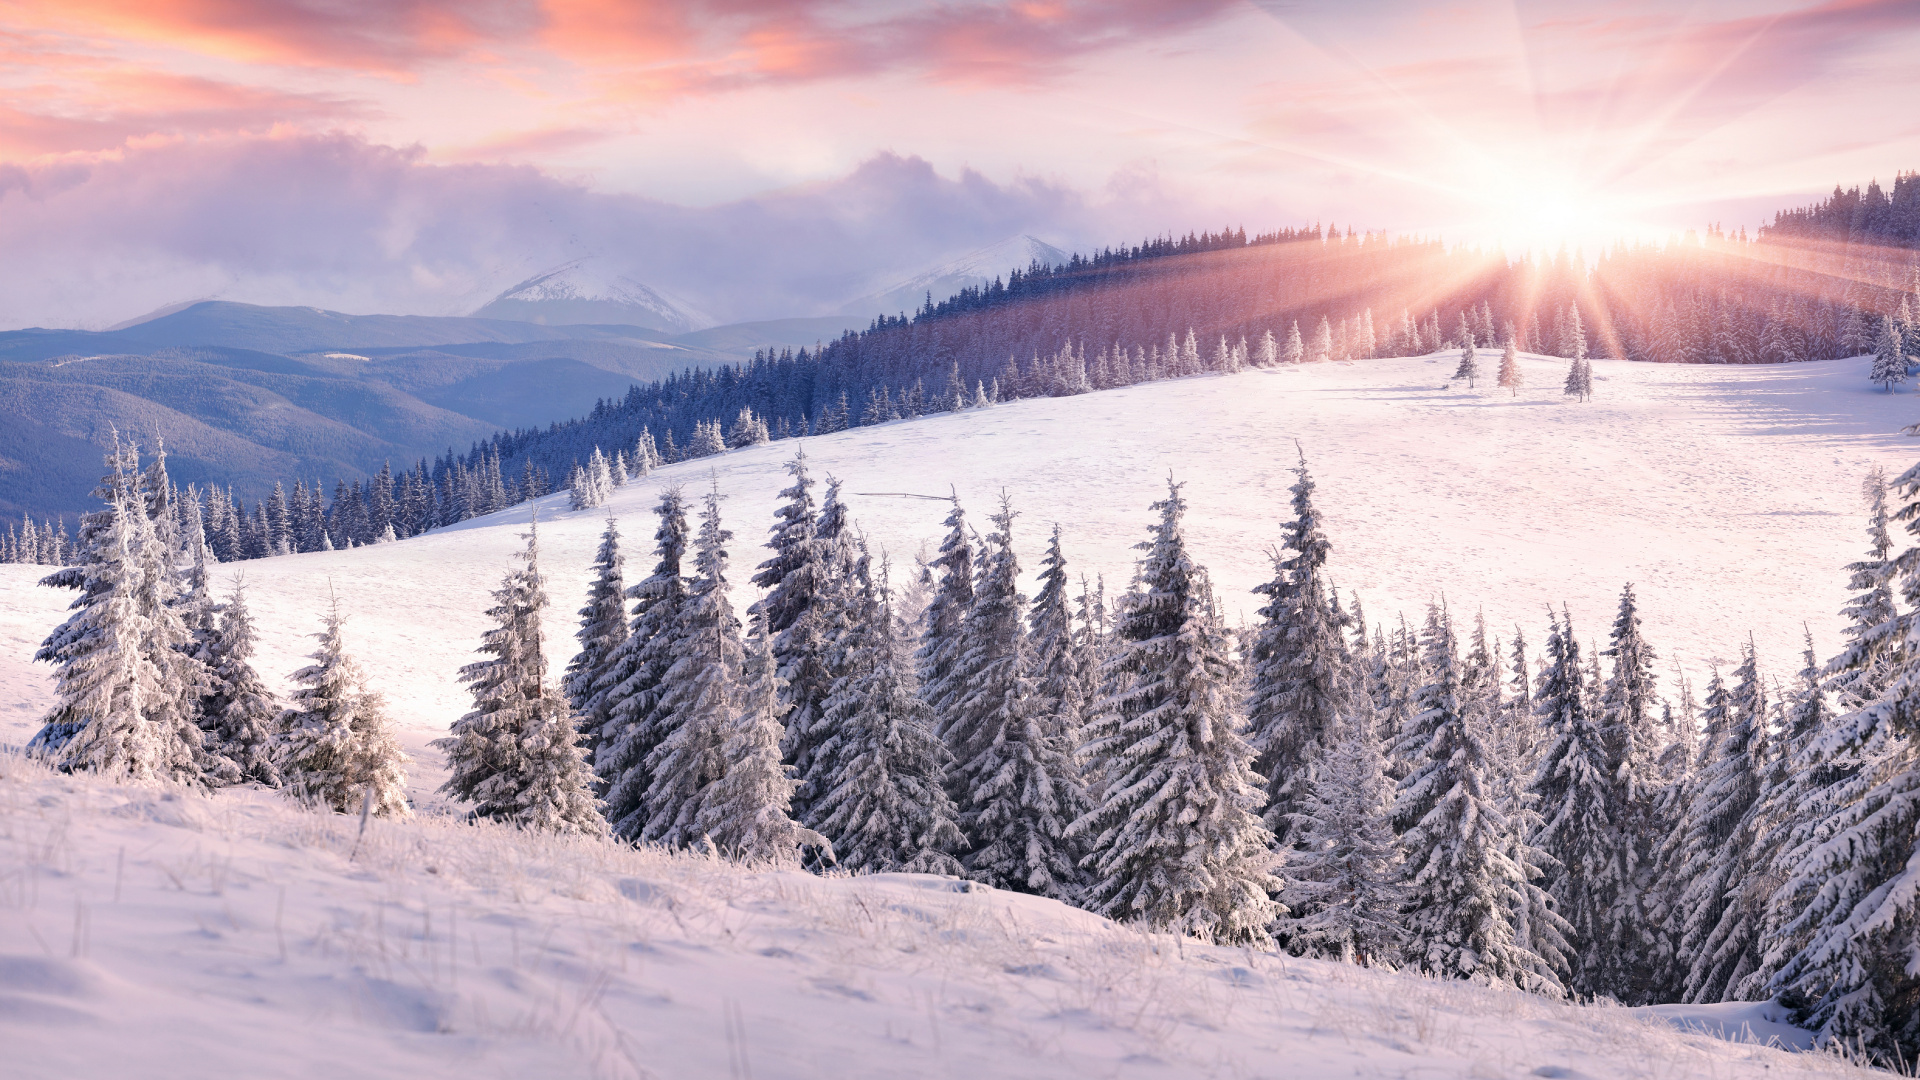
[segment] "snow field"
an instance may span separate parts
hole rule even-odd
[[[821,877],[427,816],[402,823],[309,813],[262,789],[231,789],[212,797],[58,774],[10,753],[0,757],[0,1028],[20,1076],[711,1077],[1387,1077],[1781,1078],[1860,1075],[1835,1057],[1734,1043],[1679,1029],[1642,1010],[1571,1007],[1529,995],[1211,946],[1131,930],[1057,903],[924,876]]]

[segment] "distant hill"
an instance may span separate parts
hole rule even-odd
[[[712,321],[665,297],[650,286],[616,270],[604,259],[583,257],[516,284],[473,314],[478,318],[521,321],[541,325],[594,324],[620,324],[637,326],[667,333],[685,333]]]
[[[930,296],[936,304],[955,295],[963,289],[985,287],[997,279],[1004,283],[1013,270],[1024,272],[1035,263],[1047,266],[1063,266],[1070,260],[1068,253],[1029,235],[1019,235],[931,268],[914,276],[848,302],[841,307],[841,314],[863,316],[911,314],[920,310]]]

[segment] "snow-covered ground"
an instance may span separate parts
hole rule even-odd
[[[480,638],[487,597],[522,541],[528,506],[391,546],[240,563],[262,639],[256,666],[274,684],[300,666],[331,589],[349,614],[348,641],[387,698],[415,762],[412,787],[426,821],[374,825],[352,860],[355,822],[307,816],[260,792],[185,799],[0,763],[0,1008],[8,1070],[29,1061],[28,1075],[558,1075],[1351,1076],[1771,1076],[1841,1067],[1679,1032],[1658,1015],[1563,1008],[1532,998],[1147,938],[1050,903],[905,876],[831,881],[592,845],[543,843],[434,818],[443,765],[426,745],[468,706],[455,674]],[[1875,392],[1860,361],[1743,369],[1597,363],[1597,398],[1582,405],[1561,398],[1565,361],[1529,357],[1525,392],[1447,388],[1452,356],[1253,371],[927,418],[807,440],[816,475],[840,476],[861,527],[900,564],[940,535],[944,504],[886,494],[959,495],[980,524],[1003,488],[1022,511],[1020,545],[1030,574],[1052,521],[1065,525],[1068,557],[1121,590],[1169,473],[1187,483],[1190,547],[1210,566],[1229,613],[1250,618],[1287,503],[1296,439],[1308,454],[1333,539],[1333,576],[1380,620],[1443,596],[1458,615],[1481,609],[1503,637],[1519,621],[1538,650],[1548,604],[1566,603],[1582,636],[1603,640],[1622,582],[1635,581],[1651,641],[1699,675],[1752,634],[1774,675],[1796,670],[1804,621],[1824,656],[1836,647],[1847,563],[1863,547],[1858,482],[1871,464],[1899,473],[1920,449],[1897,430],[1920,415],[1915,397]],[[740,586],[759,560],[791,443],[672,466],[615,494],[631,579],[649,568],[653,501],[662,484],[720,485]],[[0,745],[24,743],[52,700],[49,672],[28,659],[71,596],[32,586],[41,569],[0,564]],[[548,626],[555,668],[565,661],[604,511],[566,512],[563,494],[541,505],[542,548],[556,604]],[[1767,1015],[1705,1011],[1677,1019],[1778,1036]]]
[[[30,1078],[376,1077],[943,1078],[1191,1077],[1790,1078],[1863,1074],[1824,1054],[1801,1054],[1689,1032],[1640,1010],[1571,1007],[1535,997],[1144,935],[1053,902],[917,875],[823,878],[432,819],[398,823],[305,813],[264,790],[225,791],[211,798],[50,774],[36,764],[0,754],[0,1074]]]

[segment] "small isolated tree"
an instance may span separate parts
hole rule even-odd
[[[474,697],[474,709],[455,721],[450,735],[431,744],[447,753],[451,775],[440,790],[473,804],[474,815],[545,831],[605,834],[605,821],[590,790],[589,777],[571,709],[564,695],[548,682],[541,619],[548,601],[538,564],[537,520],[527,533],[527,549],[518,556],[526,564],[507,573],[488,614],[497,624],[485,632],[479,651],[489,658],[467,665],[459,673]]]
[[[1908,375],[1907,361],[1901,331],[1892,318],[1883,321],[1880,333],[1874,347],[1871,381],[1883,385],[1889,393],[1894,392],[1895,387],[1906,382]]]
[[[274,732],[281,709],[250,662],[255,646],[254,626],[244,601],[244,587],[237,581],[227,602],[217,610],[217,625],[211,629],[200,658],[208,668],[210,692],[200,700],[199,722],[211,750],[233,762],[242,779],[278,787],[281,773],[274,758]]]
[[[1477,352],[1469,334],[1468,340],[1463,349],[1460,362],[1452,378],[1457,379],[1465,378],[1468,382],[1470,390],[1476,388],[1479,371]]]
[[[331,601],[312,664],[294,673],[298,686],[279,722],[280,763],[287,793],[294,798],[337,812],[352,812],[365,806],[379,817],[409,816],[404,769],[409,760],[400,748],[380,697],[369,691],[358,663],[346,652],[342,631],[344,621],[336,598]]]
[[[1381,745],[1367,720],[1344,721],[1343,731],[1328,752],[1310,789],[1305,792],[1295,817],[1296,843],[1283,870],[1288,915],[1278,924],[1290,950],[1307,955],[1339,959],[1367,966],[1377,963],[1395,964],[1405,935],[1399,918],[1405,890],[1399,881],[1399,847],[1389,819],[1393,796]]]
[[[1497,386],[1510,389],[1510,396],[1517,397],[1518,390],[1524,386],[1524,374],[1518,362],[1518,351],[1513,341],[1509,339],[1502,356],[1497,374]]]
[[[1153,505],[1161,516],[1122,612],[1115,651],[1106,665],[1103,699],[1089,729],[1087,753],[1099,766],[1103,800],[1070,828],[1091,850],[1084,860],[1092,880],[1084,897],[1095,911],[1220,941],[1267,943],[1269,926],[1281,911],[1270,895],[1280,890],[1272,835],[1258,818],[1261,798],[1234,686],[1237,676],[1225,628],[1220,625],[1206,573],[1186,552],[1181,522],[1185,508],[1178,485],[1170,480],[1167,498]]]

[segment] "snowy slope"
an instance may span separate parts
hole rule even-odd
[[[551,325],[580,324],[632,325],[672,333],[684,333],[709,324],[713,321],[666,297],[653,288],[617,270],[605,258],[589,257],[568,262],[513,286],[473,313],[475,317],[502,319]]]
[[[392,545],[242,564],[262,636],[260,671],[277,684],[299,665],[331,587],[351,614],[346,633],[402,727],[423,822],[375,825],[356,853],[352,820],[308,817],[265,793],[227,792],[208,802],[61,776],[0,756],[0,1031],[23,1075],[902,1076],[1781,1076],[1846,1072],[1834,1061],[1717,1042],[1700,1028],[1794,1038],[1761,1012],[1570,1009],[1533,998],[1149,938],[1051,903],[909,877],[838,880],[738,871],[702,861],[471,830],[442,818],[440,756],[425,748],[468,704],[454,676],[480,638],[484,607],[530,514],[527,507]],[[1774,674],[1796,668],[1802,619],[1827,653],[1836,642],[1846,563],[1861,547],[1858,480],[1869,464],[1904,469],[1917,445],[1896,433],[1920,402],[1867,388],[1859,361],[1766,368],[1674,368],[1600,362],[1597,400],[1574,405],[1559,396],[1564,361],[1527,358],[1527,392],[1445,389],[1453,358],[1398,359],[1207,377],[858,429],[806,442],[816,473],[841,476],[861,527],[900,560],[941,532],[942,503],[865,493],[960,494],[978,523],[1003,487],[1022,510],[1019,545],[1031,576],[1051,520],[1065,523],[1069,559],[1120,589],[1169,471],[1188,483],[1190,547],[1211,568],[1229,614],[1250,615],[1285,506],[1297,439],[1311,457],[1341,587],[1359,589],[1376,620],[1443,594],[1459,614],[1482,606],[1497,630],[1522,620],[1537,651],[1549,602],[1566,602],[1581,633],[1602,639],[1622,581],[1637,581],[1648,635],[1665,661],[1726,661],[1750,629]],[[651,504],[662,484],[719,485],[735,540],[732,579],[742,583],[758,560],[790,443],[672,466],[615,494],[631,573],[645,566]],[[51,701],[47,670],[27,660],[70,596],[31,585],[40,568],[0,564],[0,743],[23,743]],[[568,513],[559,495],[541,505],[542,549],[556,602],[548,626],[555,667],[564,662],[603,512]]]
[[[445,818],[373,823],[360,838],[355,817],[310,815],[261,790],[228,791],[211,798],[53,775],[16,757],[0,756],[0,1028],[8,1077],[73,1079],[238,1077],[683,1078],[1278,1078],[1391,1077],[1770,1078],[1868,1075],[1827,1057],[1722,1041],[1638,1010],[1575,1008],[1532,997],[1144,935],[1055,903],[912,874],[830,879],[460,824]]]
[[[866,318],[879,314],[893,315],[920,310],[929,294],[936,303],[951,297],[965,288],[985,286],[997,278],[1004,282],[1012,270],[1026,271],[1034,261],[1048,265],[1059,265],[1069,261],[1068,253],[1029,235],[1020,235],[1004,240],[847,302],[839,309],[842,314]]]

